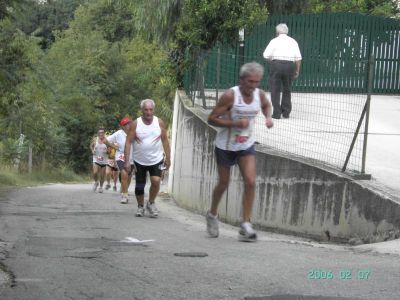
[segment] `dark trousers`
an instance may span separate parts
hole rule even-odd
[[[291,99],[291,87],[293,79],[295,68],[294,62],[288,61],[277,60],[273,60],[270,65],[269,80],[269,86],[271,94],[271,100],[273,107],[273,117],[279,118],[281,114],[286,117],[288,117],[290,113],[292,108]],[[280,96],[282,90],[282,102]]]

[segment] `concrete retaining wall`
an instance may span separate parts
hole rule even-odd
[[[368,182],[357,181],[337,171],[311,161],[289,156],[258,145],[256,154],[257,168],[256,195],[252,215],[252,223],[260,228],[311,237],[345,241],[357,239],[361,242],[374,242],[397,238],[400,234],[400,200],[389,195],[374,191],[368,186]],[[183,92],[177,92],[175,101],[173,130],[172,153],[173,158],[169,184],[169,191],[179,205],[188,209],[204,214],[210,206],[212,192],[217,180],[217,171],[214,156],[214,143],[216,130],[208,125],[206,121],[207,113],[199,108],[191,108],[190,103]],[[219,207],[220,218],[232,224],[238,224],[241,220],[241,197],[244,190],[238,167],[234,167],[231,172],[231,183]]]

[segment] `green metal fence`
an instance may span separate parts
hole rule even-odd
[[[320,14],[313,14],[278,16],[270,16],[265,24],[258,25],[253,31],[245,33],[244,49],[240,49],[239,45],[233,48],[222,44],[211,51],[205,71],[205,88],[216,88],[217,81],[220,88],[227,88],[236,84],[239,66],[244,62],[251,60],[257,61],[266,66],[267,71],[262,86],[267,90],[268,66],[262,56],[264,50],[268,43],[275,35],[275,26],[280,23],[286,23],[289,28],[289,35],[298,41],[303,58],[300,78],[293,83],[293,91],[306,92],[319,92],[344,93],[366,92],[368,82],[368,64],[364,63],[372,56],[375,56],[375,70],[373,88],[373,93],[386,94],[400,94],[400,20],[379,17],[362,15],[357,13],[324,13]],[[220,78],[216,78],[217,63],[227,70],[228,76],[220,74]],[[223,53],[223,61],[219,58],[217,48]]]
[[[351,13],[336,14],[299,15],[291,16],[271,16],[265,24],[261,24],[251,32],[246,32],[244,44],[233,47],[221,44],[207,52],[202,52],[196,56],[195,63],[185,74],[185,88],[193,103],[208,108],[212,108],[223,91],[238,84],[240,66],[245,62],[256,61],[264,65],[266,70],[261,86],[268,94],[268,64],[262,55],[268,43],[275,35],[275,25],[284,22],[289,26],[289,34],[298,41],[303,58],[302,67],[299,78],[293,82],[293,91],[292,96],[293,110],[289,121],[277,121],[274,129],[266,132],[261,119],[259,124],[257,141],[275,149],[322,162],[346,172],[353,173],[362,178],[369,178],[365,171],[368,130],[369,108],[372,94],[400,94],[400,21],[396,20]]]

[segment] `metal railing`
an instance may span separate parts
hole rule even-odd
[[[290,119],[282,119],[276,120],[273,130],[267,130],[262,114],[257,118],[256,127],[256,138],[259,143],[278,150],[323,163],[342,171],[350,173],[361,178],[371,178],[365,172],[369,112],[374,74],[375,59],[372,55],[369,60],[361,60],[356,62],[359,72],[356,77],[354,73],[347,75],[339,70],[333,69],[331,73],[321,73],[317,80],[307,80],[307,88],[311,88],[312,92],[292,92],[292,104],[293,108]],[[232,59],[233,54],[238,61],[247,62],[257,60],[265,66],[266,71],[260,87],[266,91],[267,98],[270,100],[268,78],[268,63],[261,58],[247,57],[239,57],[231,52],[224,52],[219,48],[197,57],[196,62],[191,69],[187,70],[184,83],[186,92],[191,98],[194,105],[198,105],[206,109],[211,109],[217,102],[222,93],[228,88],[237,84],[238,78],[239,63],[235,63],[235,68],[225,63]],[[338,58],[329,59],[330,64],[346,66]],[[338,88],[340,88],[341,93],[334,93]],[[341,75],[336,75],[340,71]]]

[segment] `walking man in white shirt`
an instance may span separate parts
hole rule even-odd
[[[167,130],[164,122],[159,118],[154,115],[155,102],[149,98],[141,101],[140,105],[142,112],[142,116],[136,119],[128,131],[125,146],[125,170],[129,172],[132,166],[127,161],[132,158],[136,169],[136,177],[135,193],[138,205],[136,216],[141,217],[144,215],[144,190],[146,183],[146,177],[149,171],[151,183],[149,193],[149,199],[145,207],[151,217],[158,217],[158,211],[155,205],[155,199],[159,191],[161,179],[163,172],[169,168],[170,164],[170,148],[167,135]],[[129,157],[131,153],[133,157]]]
[[[280,24],[276,26],[276,37],[270,41],[262,56],[270,62],[269,83],[273,108],[273,113],[272,117],[276,119],[285,118],[289,118],[292,109],[291,96],[291,87],[293,79],[298,78],[300,70],[302,58],[298,44],[295,40],[287,35],[289,30],[286,24]],[[282,100],[279,98],[282,90]]]
[[[222,197],[228,186],[230,178],[230,167],[237,163],[244,181],[244,190],[242,203],[243,207],[242,223],[239,233],[239,240],[253,242],[257,240],[257,236],[250,222],[250,218],[255,192],[256,169],[255,152],[255,138],[254,133],[255,119],[260,110],[261,110],[266,119],[265,123],[267,128],[271,128],[273,124],[271,117],[272,108],[263,90],[258,89],[259,83],[263,76],[264,70],[260,64],[254,62],[245,64],[240,68],[240,81],[239,86],[235,86],[224,93],[208,117],[208,123],[214,126],[221,127],[221,129],[217,134],[215,144],[215,153],[219,178],[218,182],[212,194],[212,201],[210,210],[206,213],[207,231],[210,237],[218,237],[219,233],[219,229],[217,217],[219,204]]]

